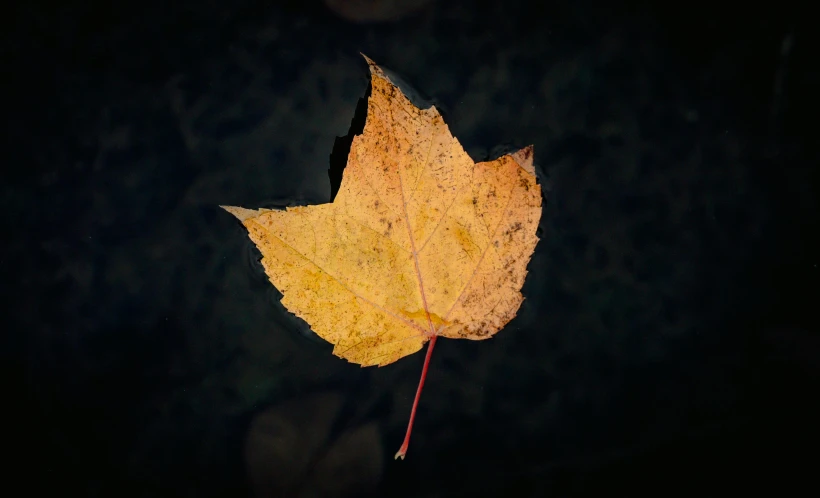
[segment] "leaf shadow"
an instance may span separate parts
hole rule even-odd
[[[369,82],[365,94],[358,102],[347,135],[335,139],[334,145],[330,155],[328,174],[330,182],[330,202],[333,202],[339,190],[354,136],[362,134],[364,129],[367,115],[368,100],[372,92],[372,86]]]
[[[328,343],[316,334],[304,320],[287,310],[281,302],[283,295],[271,282],[262,263],[263,256],[251,239],[247,238],[244,245],[245,261],[245,267],[253,287],[264,294],[266,300],[279,312],[275,320],[280,328],[286,330],[300,341],[306,342],[315,347],[328,347]],[[294,203],[289,203],[282,205],[275,203],[266,203],[263,207],[269,209],[281,209]]]

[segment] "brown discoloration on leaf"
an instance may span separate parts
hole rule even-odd
[[[479,340],[491,337],[515,316],[523,298],[519,292],[537,239],[535,232],[541,216],[541,196],[532,161],[532,146],[490,162],[474,163],[452,135],[435,107],[417,109],[372,60],[366,58],[373,78],[364,132],[354,138],[339,193],[333,203],[283,210],[253,210],[229,206],[223,207],[243,222],[263,256],[262,263],[272,283],[282,292],[285,307],[305,320],[317,334],[334,344],[335,355],[362,365],[386,365],[415,352],[434,335]]]

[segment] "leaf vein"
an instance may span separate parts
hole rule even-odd
[[[370,300],[358,294],[339,278],[333,275],[319,264],[312,260],[272,232],[268,232],[290,249],[295,253],[327,275],[348,291],[355,297],[369,304],[380,311],[393,317],[403,322],[409,326],[424,333],[426,332],[425,330],[413,322],[408,320],[402,316],[393,312]],[[261,226],[255,219],[253,222]]]
[[[444,321],[446,321],[453,310],[458,304],[463,297],[466,290],[471,284],[473,279],[476,275],[481,264],[490,246],[493,246],[493,241],[495,238],[498,230],[505,219],[513,198],[513,194],[518,185],[517,183],[514,183],[510,191],[509,197],[503,213],[490,238],[487,245],[483,251],[476,266],[468,280],[460,292],[453,304],[444,317]]]

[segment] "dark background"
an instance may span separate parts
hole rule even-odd
[[[620,493],[685,496],[770,490],[784,497],[816,487],[819,366],[817,203],[817,66],[808,14],[789,1],[734,8],[713,3],[521,2],[358,2],[343,13],[317,1],[146,1],[70,3],[56,9],[36,2],[12,8],[3,37],[5,134],[2,189],[3,361],[9,386],[3,404],[11,486],[19,478],[26,490],[85,496],[600,496]],[[418,354],[377,370],[347,364],[282,308],[242,227],[217,204],[253,207],[328,202],[330,155],[337,158],[369,80],[361,52],[397,73],[441,110],[455,136],[476,161],[532,143],[545,196],[541,238],[530,266],[519,316],[489,342],[442,341],[436,349],[406,461],[395,462],[424,355]]]

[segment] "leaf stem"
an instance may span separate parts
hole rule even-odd
[[[433,335],[430,340],[423,367],[414,402],[412,406],[410,417],[405,438],[399,450],[395,455],[394,459],[398,459],[400,458],[403,460],[407,451],[416,412],[422,390],[426,377],[430,361],[437,337],[437,335]]]

